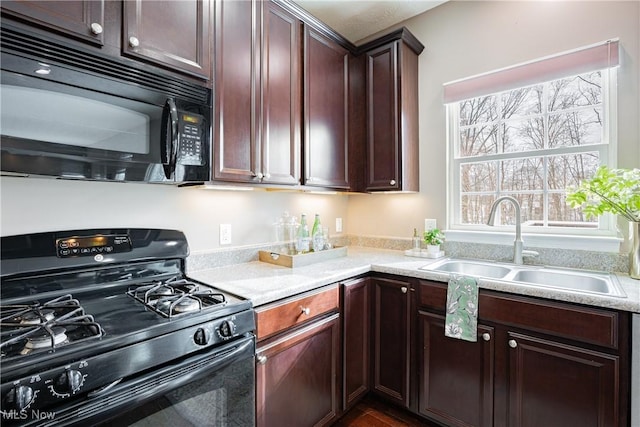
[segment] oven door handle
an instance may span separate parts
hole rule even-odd
[[[87,398],[92,398],[97,397],[107,392],[122,381],[125,378],[119,378],[108,385],[101,388],[88,393]]]

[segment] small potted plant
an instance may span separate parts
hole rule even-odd
[[[427,252],[433,254],[440,252],[440,246],[443,242],[445,237],[441,230],[437,228],[435,228],[424,232],[424,241],[427,246]]]

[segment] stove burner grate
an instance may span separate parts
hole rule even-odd
[[[65,295],[42,304],[38,303],[27,305],[9,305],[0,307],[0,353],[1,357],[29,354],[36,351],[45,350],[53,350],[67,344],[104,337],[104,331],[91,315],[86,315],[78,300],[69,295]]]
[[[175,276],[171,278],[163,281],[158,280],[148,283],[137,285],[128,289],[127,294],[131,296],[155,312],[165,317],[171,318],[176,316],[200,311],[215,306],[223,306],[227,304],[225,297],[222,293],[213,292],[211,289],[201,290],[197,284],[179,276]]]

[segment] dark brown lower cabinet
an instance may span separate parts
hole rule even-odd
[[[621,425],[617,407],[619,400],[618,392],[619,364],[619,357],[605,353],[582,348],[553,341],[510,332],[508,336],[509,353],[508,364],[509,415],[508,420],[510,426],[531,427],[563,427],[576,426],[611,427]]]
[[[257,350],[256,393],[257,427],[291,426],[306,427],[330,425],[339,414],[339,401],[340,321],[339,314],[334,314],[303,327],[265,344],[260,344]]]
[[[343,409],[346,410],[352,406],[369,391],[370,327],[370,299],[369,278],[361,278],[343,283],[343,391]]]
[[[373,365],[372,390],[377,394],[404,407],[409,407],[410,390],[411,320],[411,300],[412,290],[410,282],[391,278],[373,277],[372,281],[373,297],[373,329],[372,333],[373,347],[372,361]]]
[[[479,297],[478,342],[470,342],[444,337],[444,310],[446,298],[446,283],[421,281],[419,289],[419,323],[420,327],[419,358],[419,413],[448,426],[566,427],[623,427],[629,424],[630,356],[629,340],[630,322],[629,313],[482,290]]]
[[[422,341],[421,373],[419,413],[450,426],[493,426],[493,387],[494,365],[494,330],[491,326],[478,325],[478,342],[472,342],[446,337],[444,333],[444,316],[420,311],[418,315]]]

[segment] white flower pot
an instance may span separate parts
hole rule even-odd
[[[436,254],[440,252],[440,245],[427,245],[427,252],[431,254]]]

